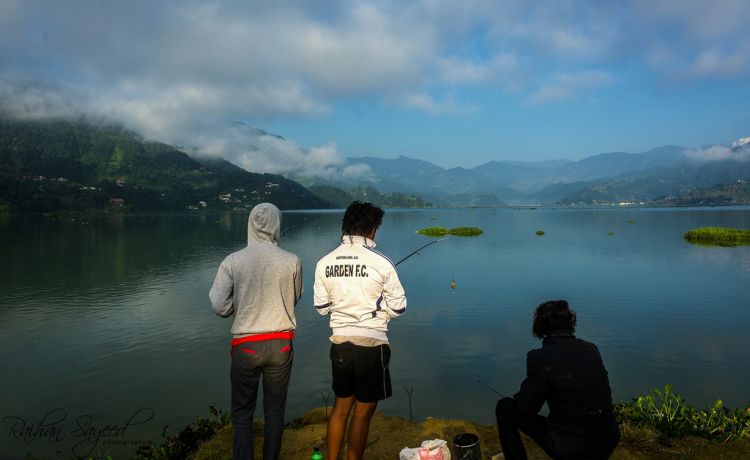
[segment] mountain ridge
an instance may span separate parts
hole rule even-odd
[[[84,119],[74,120],[55,119],[36,121],[24,121],[0,118],[0,203],[4,208],[25,211],[46,211],[100,209],[115,207],[125,210],[152,211],[172,211],[192,209],[246,209],[258,202],[271,200],[281,208],[291,209],[332,207],[330,203],[320,199],[296,182],[275,174],[262,174],[249,172],[223,159],[194,158],[172,146],[159,142],[146,140],[139,134],[112,123],[91,123]]]
[[[656,202],[672,197],[688,196],[693,191],[750,179],[750,138],[742,138],[730,146],[708,146],[690,149],[672,145],[661,146],[641,153],[607,152],[576,160],[548,160],[537,162],[493,160],[471,168],[444,168],[427,161],[402,155],[391,159],[368,156],[346,158],[340,169],[353,165],[366,172],[366,176],[320,178],[313,175],[299,177],[301,184],[276,174],[250,172],[222,158],[201,155],[195,151],[190,155],[171,145],[149,140],[116,124],[69,120],[21,121],[0,118],[0,207],[27,210],[106,208],[114,204],[140,210],[217,209],[245,209],[262,199],[271,199],[288,209],[340,206],[342,199],[376,197],[384,206],[501,206],[507,204],[608,204],[622,202]],[[234,126],[246,133],[251,146],[254,136],[282,137],[238,121]],[[704,202],[718,193],[698,193]],[[740,192],[738,187],[728,187],[726,193]],[[317,194],[304,187],[317,186]]]
[[[443,168],[426,161],[402,155],[391,159],[368,157],[347,157],[348,164],[366,164],[375,176],[373,185],[386,191],[400,188],[427,198],[437,205],[441,205],[452,196],[463,194],[467,196],[475,195],[494,196],[496,202],[527,202],[531,199],[542,197],[551,203],[565,197],[551,192],[566,184],[579,184],[582,188],[589,182],[617,176],[624,173],[672,164],[680,160],[684,148],[677,146],[662,146],[640,153],[612,152],[599,154],[576,161],[564,160],[547,160],[539,162],[514,162],[493,160],[471,168],[456,167]]]

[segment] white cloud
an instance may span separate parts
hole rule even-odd
[[[635,0],[633,10],[643,24],[661,27],[672,25],[679,26],[674,32],[682,33],[692,41],[724,38],[746,29],[750,8],[746,0],[716,0],[712,1],[696,0]]]
[[[485,61],[472,60],[454,56],[439,59],[437,64],[439,75],[439,80],[454,86],[469,85],[488,85],[499,83],[511,82],[518,78],[521,66],[517,57],[510,53],[500,53]]]
[[[81,105],[81,97],[70,92],[55,88],[47,84],[28,80],[15,75],[0,75],[0,112],[15,118],[26,119],[38,119],[51,117],[55,118],[64,117],[76,117],[85,113],[84,109]]]
[[[691,73],[695,76],[699,77],[710,76],[731,76],[740,74],[750,63],[750,49],[746,50],[731,52],[727,52],[718,48],[712,48],[699,53],[694,62],[691,69]]]
[[[560,74],[554,77],[553,81],[541,87],[530,97],[529,102],[536,104],[542,104],[561,101],[574,98],[582,93],[611,85],[615,80],[608,74],[601,71],[594,71],[591,70],[574,73],[566,73]]]
[[[369,180],[373,177],[369,166],[362,164],[347,164],[334,143],[306,149],[292,141],[266,133],[241,123],[227,123],[218,118],[200,121],[195,119],[193,109],[205,115],[209,110],[218,117],[222,109],[231,104],[232,95],[224,92],[186,85],[177,86],[161,93],[130,87],[125,93],[133,92],[137,97],[102,94],[76,94],[62,89],[11,78],[0,78],[0,113],[23,119],[66,118],[86,116],[95,120],[124,120],[126,125],[149,138],[181,146],[195,153],[220,156],[252,172],[264,172],[304,176],[316,176],[331,180],[348,179]],[[233,102],[241,105],[248,102],[246,95]]]
[[[334,26],[311,22],[308,17],[304,22],[290,24],[290,33],[284,34],[285,64],[291,66],[328,94],[343,95],[418,83],[422,77],[423,59],[429,59],[434,53],[430,40],[420,36],[420,28],[417,24],[412,30],[405,29],[391,16],[371,5],[359,4],[347,12],[347,20]]]
[[[742,148],[734,149],[722,146],[710,146],[712,147],[690,149],[685,151],[684,155],[690,160],[698,162],[708,162],[728,160],[742,161],[746,161],[750,160],[750,148]]]
[[[22,2],[18,0],[6,0],[0,3],[0,28],[4,28],[9,27],[17,20],[19,12],[22,10]]]
[[[340,99],[364,97],[386,100],[394,94],[420,94],[430,85],[434,99],[448,99],[434,83],[456,86],[486,84],[518,89],[537,72],[533,65],[538,52],[589,55],[610,42],[603,37],[608,28],[595,25],[575,27],[579,8],[567,9],[549,1],[530,9],[517,0],[502,3],[480,0],[459,5],[454,2],[427,0],[405,4],[401,2],[331,1],[322,7],[300,2],[211,3],[192,1],[173,3],[139,2],[101,4],[92,9],[75,3],[41,5],[13,1],[16,22],[0,32],[0,54],[12,57],[2,65],[15,65],[30,76],[106,94],[116,108],[124,101],[140,117],[173,117],[180,102],[197,116],[206,116],[220,106],[226,112],[257,118],[313,116],[324,114]],[[491,52],[487,58],[466,58],[461,44],[475,39]],[[429,113],[450,111],[450,101],[437,104],[416,101],[409,107],[423,107]],[[534,49],[527,66],[520,72],[517,52]],[[176,110],[164,110],[165,104]],[[171,123],[163,120],[153,125]]]
[[[468,114],[475,113],[478,109],[474,104],[458,102],[453,94],[447,94],[441,101],[435,98],[427,92],[421,92],[401,95],[392,99],[393,105],[420,110],[432,115],[457,114]]]
[[[741,75],[750,69],[750,4],[743,0],[700,1],[696,0],[645,0],[623,5],[582,1],[475,1],[419,0],[414,2],[380,1],[272,2],[208,3],[203,1],[102,3],[93,8],[86,2],[39,3],[8,0],[0,4],[0,16],[11,19],[0,30],[0,54],[5,69],[15,68],[44,81],[112,94],[126,85],[150,89],[157,98],[128,95],[128,102],[162,104],[171,97],[186,98],[179,88],[192,87],[207,99],[208,113],[221,104],[228,104],[226,111],[251,117],[316,116],[326,113],[340,99],[364,97],[382,101],[394,94],[419,94],[428,89],[435,99],[443,99],[439,91],[452,91],[467,85],[500,85],[506,89],[528,88],[556,73],[577,73],[581,68],[606,65],[623,56],[642,58],[665,73],[689,74],[697,77]],[[543,88],[532,99],[565,98],[570,92],[561,87]],[[185,100],[191,110],[201,109],[199,96]],[[425,110],[434,111],[434,105],[423,103]],[[152,107],[154,117],[162,111]]]
[[[527,23],[520,23],[511,28],[510,33],[511,37],[530,44],[536,47],[538,53],[578,58],[586,58],[600,56],[606,52],[614,35],[611,30],[586,30],[576,27],[571,27],[571,23],[557,23],[549,18],[540,18],[536,21]]]
[[[750,3],[745,0],[637,0],[633,2],[486,0],[418,0],[411,2],[366,0],[207,2],[200,0],[173,2],[134,1],[126,2],[34,2],[7,0],[0,2],[0,100],[4,110],[27,116],[88,114],[116,118],[149,137],[185,146],[200,132],[205,145],[222,145],[210,139],[211,130],[228,120],[241,119],[260,125],[279,118],[321,117],[333,112],[341,101],[366,101],[438,115],[466,115],[480,111],[484,101],[472,103],[463,91],[483,86],[521,93],[519,99],[538,104],[582,98],[594,90],[615,84],[614,71],[590,71],[641,61],[669,77],[717,78],[750,76]],[[248,157],[247,162],[271,168],[272,158]],[[304,162],[302,158],[279,147],[278,157]]]
[[[352,179],[368,181],[373,177],[369,166],[362,164],[350,164],[342,157],[333,143],[307,149],[302,148],[293,141],[265,132],[241,123],[235,123],[230,125],[214,126],[209,134],[201,133],[190,136],[190,143],[199,153],[211,155],[220,155],[249,171],[276,173],[295,176],[318,177],[331,180]]]
[[[631,41],[641,47],[650,64],[661,73],[670,77],[707,78],[738,77],[750,75],[750,3],[745,0],[721,0],[708,2],[700,0],[640,0],[634,3],[633,11],[639,34],[632,37]]]
[[[18,61],[34,61],[64,67],[87,87],[99,86],[110,91],[127,82],[150,88],[159,93],[174,86],[192,85],[206,94],[226,87],[236,90],[235,96],[256,104],[266,92],[272,97],[291,90],[314,107],[327,106],[336,98],[363,92],[378,91],[417,84],[422,76],[423,60],[435,55],[429,37],[420,38],[419,25],[403,25],[387,10],[363,2],[336,4],[330,14],[337,19],[328,21],[292,4],[274,5],[263,2],[231,4],[205,4],[201,2],[137,3],[126,8],[115,4],[101,5],[94,10],[54,4],[44,9],[31,3],[25,6],[25,14],[16,26],[1,32],[0,54],[18,54]],[[280,114],[295,116],[305,112],[282,100],[280,104],[247,105],[251,112],[271,115]],[[23,66],[33,66],[33,62],[18,62]]]

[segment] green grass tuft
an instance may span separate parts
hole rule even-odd
[[[731,247],[741,245],[746,245],[750,244],[750,231],[746,230],[720,227],[702,227],[690,230],[684,235],[684,239],[693,244],[709,246],[716,246]]]
[[[226,431],[230,423],[230,414],[210,405],[208,418],[201,417],[174,435],[168,436],[167,431],[168,426],[164,426],[161,436],[162,440],[161,444],[148,445],[139,447],[136,451],[135,460],[171,460],[190,458],[205,442],[212,442],[217,432]]]
[[[644,424],[632,423],[627,421],[620,424],[620,431],[621,435],[620,440],[621,444],[640,451],[654,451],[658,449],[659,443],[659,433],[652,427]]]
[[[537,236],[541,236],[545,235],[545,232],[542,230],[538,230],[535,232]]]

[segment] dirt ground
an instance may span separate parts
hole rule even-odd
[[[397,460],[399,452],[405,447],[418,447],[423,440],[439,438],[448,441],[449,446],[455,434],[470,432],[479,435],[483,458],[488,459],[501,452],[499,441],[495,425],[479,425],[463,420],[426,419],[420,423],[376,413],[371,424],[365,458],[369,460]],[[743,460],[750,459],[750,441],[745,440],[723,444],[697,438],[683,438],[670,445],[665,445],[654,442],[635,446],[620,444],[612,456],[612,460],[651,459],[712,459]],[[325,408],[317,408],[289,424],[285,431],[281,460],[308,460],[315,446],[319,447],[326,459],[325,435],[327,418]],[[228,426],[209,441],[194,455],[193,460],[231,460],[231,426]],[[525,438],[528,455],[530,460],[550,458],[531,441]],[[262,435],[256,437],[256,458],[262,458]],[[262,425],[258,424],[255,432],[262,433]]]

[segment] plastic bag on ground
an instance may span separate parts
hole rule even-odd
[[[451,455],[447,446],[447,442],[440,439],[435,439],[433,440],[427,440],[422,442],[421,447],[417,448],[403,448],[399,454],[399,460],[451,460]]]

